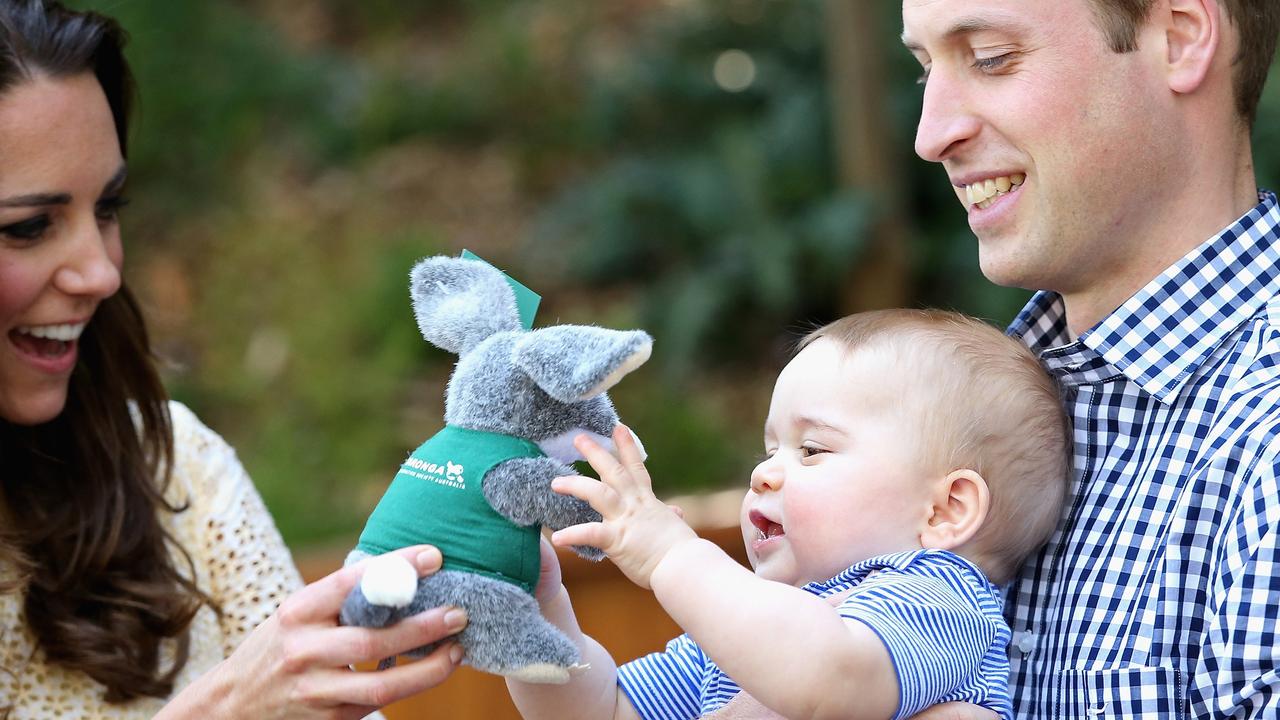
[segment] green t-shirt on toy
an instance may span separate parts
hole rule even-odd
[[[444,559],[443,568],[476,573],[517,585],[531,594],[539,577],[539,525],[518,526],[492,509],[483,494],[483,479],[490,469],[509,459],[544,457],[537,444],[512,436],[448,425],[414,451],[404,463],[370,517],[356,548],[373,556],[416,544],[432,544],[441,550]]]

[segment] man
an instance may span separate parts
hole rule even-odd
[[[944,166],[977,237],[982,270],[993,282],[1040,290],[1009,329],[1029,344],[1060,383],[1075,426],[1074,471],[1067,510],[1057,533],[1008,588],[1006,611],[1013,629],[1011,679],[1017,717],[1276,717],[1280,710],[1276,619],[1280,610],[1280,216],[1275,195],[1256,190],[1249,134],[1280,26],[1280,3],[1275,0],[903,0],[904,42],[924,67],[924,97],[915,150]],[[935,708],[935,717],[987,717],[974,708]]]

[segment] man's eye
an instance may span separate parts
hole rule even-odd
[[[973,64],[974,68],[984,72],[987,72],[995,70],[1006,64],[1012,58],[1012,53],[1006,53],[997,56],[981,58],[975,58]]]
[[[47,215],[41,215],[5,226],[0,227],[0,234],[19,240],[35,240],[40,238],[50,225],[50,221]]]

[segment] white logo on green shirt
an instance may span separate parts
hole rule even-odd
[[[415,457],[409,457],[403,465],[400,472],[416,478],[459,489],[465,489],[464,470],[463,465],[447,460],[445,465],[428,462]]]

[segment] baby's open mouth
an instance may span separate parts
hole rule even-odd
[[[785,531],[782,525],[769,519],[758,511],[752,510],[749,515],[749,520],[757,530],[757,539],[768,539],[785,535]]]

